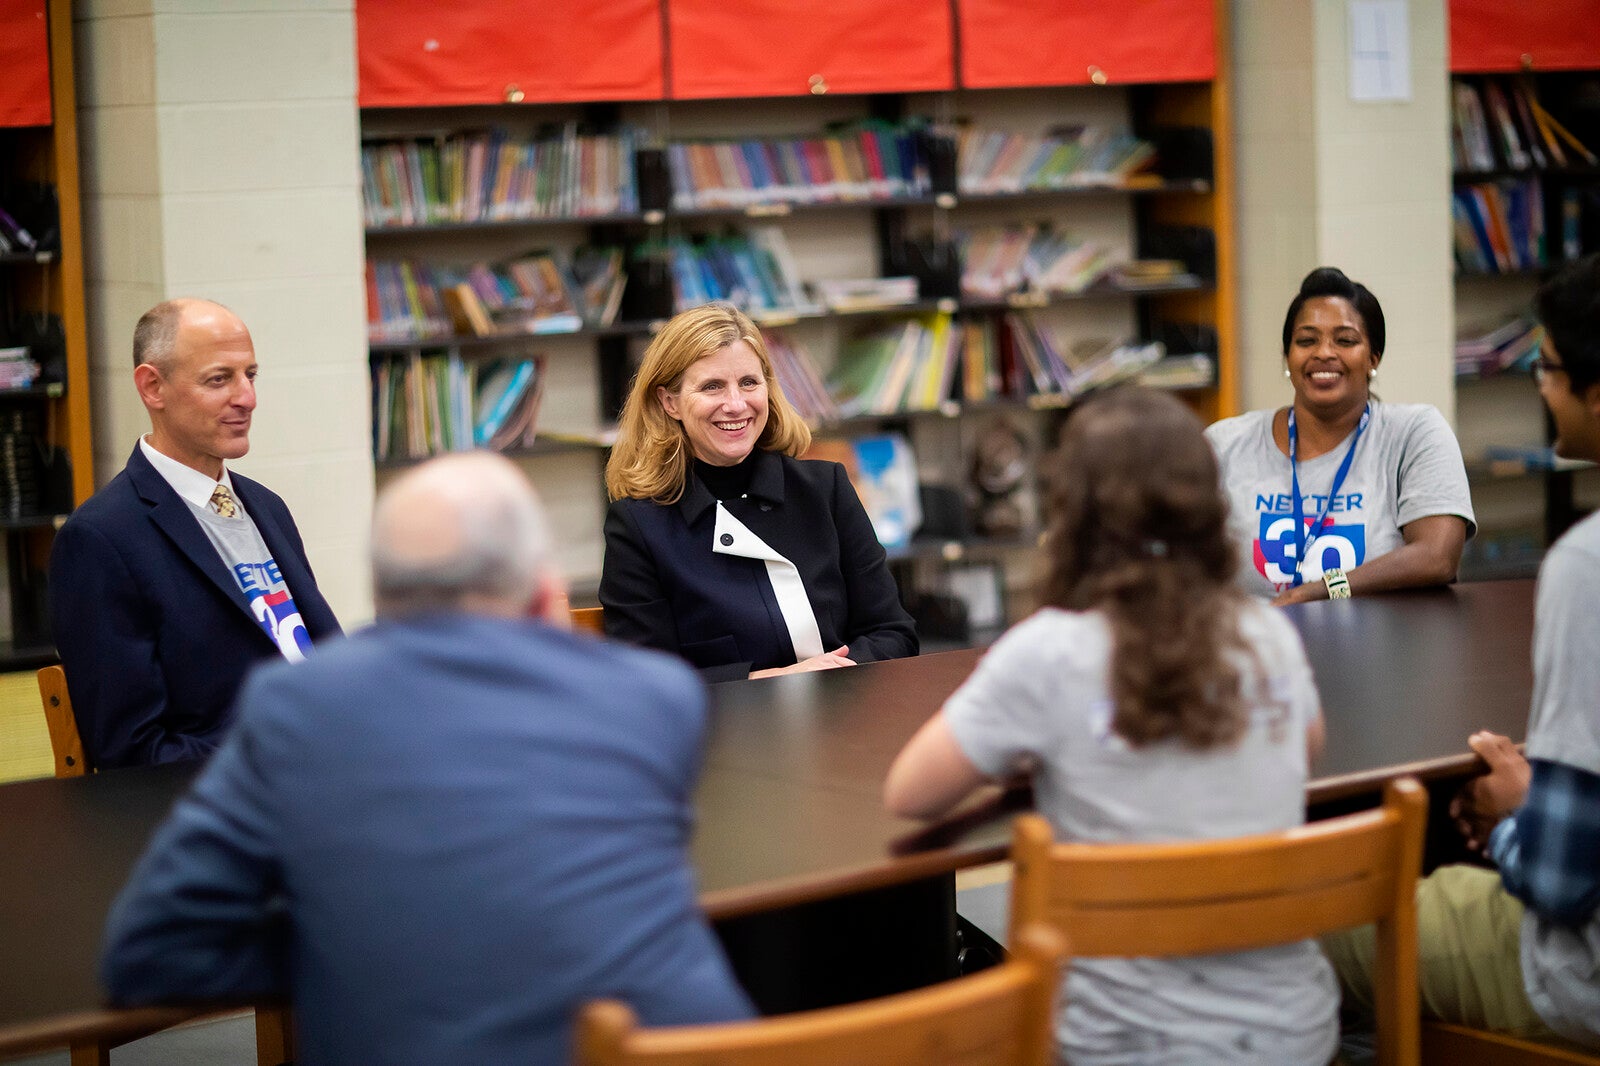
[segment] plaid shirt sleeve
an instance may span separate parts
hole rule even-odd
[[[1577,925],[1589,920],[1600,907],[1600,775],[1559,762],[1533,759],[1530,784],[1523,805],[1490,833],[1489,854],[1498,866],[1505,888],[1541,917],[1558,924]]]

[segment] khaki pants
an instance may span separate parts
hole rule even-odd
[[[1425,1017],[1503,1032],[1535,1040],[1559,1040],[1533,1009],[1523,988],[1520,962],[1521,903],[1504,890],[1496,871],[1470,866],[1442,866],[1417,886],[1420,999]],[[1373,926],[1331,933],[1321,943],[1338,976],[1348,1004],[1357,1004],[1370,1012],[1373,1006],[1372,972],[1375,949]]]

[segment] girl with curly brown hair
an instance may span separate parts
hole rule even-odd
[[[1031,772],[1037,803],[1061,840],[1113,842],[1177,841],[1248,835],[1301,824],[1309,753],[1322,742],[1319,700],[1298,634],[1286,617],[1233,586],[1234,552],[1226,533],[1227,506],[1214,457],[1195,415],[1169,395],[1131,388],[1089,402],[1071,418],[1052,462],[1045,607],[1004,636],[934,718],[909,743],[890,770],[884,795],[891,810],[909,817],[936,817],[984,782]],[[1074,1066],[1141,1061],[1320,1064],[1332,1058],[1337,1039],[1338,988],[1315,943],[1308,941],[1255,951],[1189,958],[1084,960],[1071,965],[1057,1037]]]

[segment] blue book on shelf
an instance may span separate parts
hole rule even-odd
[[[484,378],[479,390],[476,422],[473,435],[475,443],[484,447],[510,416],[535,373],[535,363],[530,360],[524,360],[512,366],[503,366]]]
[[[905,437],[897,433],[855,439],[852,443],[857,462],[856,487],[880,542],[885,548],[901,548],[909,545],[913,533],[922,523],[916,465],[911,448]]]

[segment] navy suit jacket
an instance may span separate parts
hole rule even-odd
[[[231,706],[246,673],[257,663],[281,658],[280,651],[254,618],[247,599],[191,511],[136,445],[124,471],[73,513],[56,536],[51,555],[49,589],[53,630],[88,763],[98,768],[153,764],[205,756],[216,748],[230,720]],[[313,641],[340,634],[339,624],[317,587],[299,533],[282,499],[255,481],[230,472],[233,488],[272,554]]]
[[[670,658],[525,621],[445,613],[378,624],[321,650],[304,663],[264,667],[247,680],[231,734],[153,839],[109,917],[101,976],[120,1004],[251,999],[288,992],[294,1006],[301,1066],[328,1064],[568,1063],[573,1015],[589,998],[615,997],[631,1004],[647,1025],[685,1024],[746,1018],[752,1011],[698,905],[688,848],[707,717],[704,689],[691,670]]]
[[[708,682],[745,677],[751,670],[792,665],[797,658],[763,561],[713,552],[717,500],[691,470],[683,496],[673,505],[626,497],[612,503],[604,526],[606,546],[599,594],[608,636],[678,654],[700,668]],[[796,459],[774,452],[760,451],[746,498],[723,501],[727,511],[798,568],[826,652],[847,644],[853,661],[868,662],[916,655],[919,649],[914,624],[903,607],[881,545],[842,465],[832,462]]]

